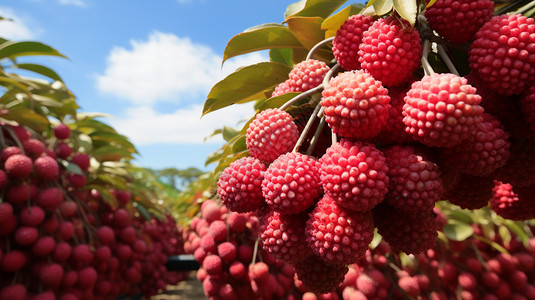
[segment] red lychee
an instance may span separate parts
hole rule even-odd
[[[18,180],[26,178],[32,172],[33,166],[32,160],[27,156],[20,154],[15,154],[8,157],[4,163],[4,167],[6,172],[11,179]]]
[[[362,40],[363,34],[370,26],[374,21],[373,17],[359,14],[350,16],[340,27],[337,31],[335,38],[333,41],[333,48],[332,48],[334,56],[340,66],[348,71],[353,70],[357,70],[361,68],[358,53],[360,44]]]
[[[45,145],[40,141],[36,139],[30,138],[22,143],[23,148],[26,155],[33,159],[35,159],[39,157],[43,153],[45,149]]]
[[[64,124],[65,123],[61,123],[55,126],[54,125],[53,132],[55,137],[60,140],[67,139],[70,137],[71,131],[68,125]]]
[[[58,180],[59,176],[59,166],[56,160],[49,156],[44,156],[37,158],[34,162],[34,166],[37,177],[43,180]]]
[[[41,191],[40,191],[38,196],[37,203],[42,207],[47,210],[53,210],[57,208],[63,200],[63,190],[59,188],[53,187],[52,188],[48,188]]]
[[[320,258],[316,256],[312,256],[294,266],[297,278],[301,281],[307,290],[321,294],[335,291],[343,281],[344,277],[348,270],[347,266],[340,264],[330,264],[326,263]]]

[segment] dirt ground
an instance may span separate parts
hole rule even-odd
[[[204,296],[203,288],[201,282],[196,279],[195,272],[191,272],[188,280],[180,282],[175,286],[168,286],[167,290],[163,293],[149,298],[152,300],[207,300],[208,298]]]

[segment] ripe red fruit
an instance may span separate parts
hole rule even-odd
[[[1,190],[7,185],[9,180],[8,179],[7,174],[2,170],[0,170],[0,190]]]
[[[72,250],[72,252],[71,257],[76,264],[83,265],[83,266],[91,264],[94,258],[94,254],[89,245],[85,244],[80,244],[75,246]]]
[[[37,240],[39,236],[39,232],[38,231],[35,227],[23,226],[24,227],[20,227],[15,231],[14,235],[14,239],[15,243],[21,246],[28,246],[32,244]]]
[[[48,188],[41,191],[40,192],[38,196],[37,203],[42,207],[47,210],[53,210],[57,208],[63,200],[63,190],[59,188],[54,187],[52,188]]]
[[[55,150],[56,153],[59,158],[66,159],[72,154],[73,150],[67,143],[61,142],[57,144]]]
[[[7,272],[15,272],[23,268],[27,262],[27,258],[24,253],[18,250],[13,250],[9,252],[8,252],[3,255],[3,259],[1,263],[1,267],[2,271]]]
[[[137,269],[133,267],[131,267],[126,270],[126,272],[125,277],[129,283],[135,284],[140,282],[142,278],[141,272]]]
[[[44,156],[37,158],[34,162],[34,166],[37,177],[43,180],[58,180],[59,176],[59,166],[56,160],[49,156]]]
[[[474,42],[470,45],[469,56],[469,61],[470,69],[475,72],[492,89],[500,94],[509,95],[516,94],[520,94],[534,82],[535,78],[535,62],[533,58],[535,54],[535,49],[533,45],[535,42],[535,20],[532,18],[528,18],[520,14],[515,14],[509,15],[506,14],[494,16],[476,32]]]
[[[246,228],[247,222],[248,217],[244,214],[235,212],[230,212],[228,216],[228,223],[231,231],[237,233],[243,232]]]
[[[87,179],[87,178],[85,175],[81,174],[70,173],[69,175],[68,173],[68,178],[70,185],[74,188],[82,188],[86,185]]]
[[[19,216],[20,220],[23,225],[32,226],[37,226],[43,222],[45,217],[45,213],[43,209],[39,206],[30,206],[28,207],[24,207],[21,211]],[[0,224],[1,222],[1,216],[0,218]]]
[[[84,153],[75,153],[72,158],[71,161],[73,163],[79,166],[82,170],[83,171],[87,171],[90,165],[90,156]]]
[[[136,240],[136,229],[133,228],[135,227],[129,226],[126,227],[120,230],[120,232],[119,236],[122,242],[126,243],[127,244],[133,244]]]
[[[12,285],[3,287],[0,291],[0,300],[24,300],[26,299],[27,291],[25,286],[21,284],[16,284]]]
[[[445,192],[444,197],[446,199],[450,202],[459,206],[464,209],[477,209],[486,207],[493,196],[494,179],[491,177],[481,177],[477,176],[463,175],[455,185],[449,191]]]
[[[0,224],[2,224],[5,222],[9,221],[13,215],[13,206],[9,203],[3,202],[1,203],[0,204]]]
[[[368,72],[376,79],[382,82],[383,85],[388,87],[401,85],[409,81],[415,71],[421,64],[422,49],[420,36],[417,29],[412,28],[405,20],[403,24],[396,17],[388,17],[375,21],[363,34],[362,41],[360,45],[358,54],[362,69]]]
[[[42,268],[39,273],[39,278],[41,283],[44,287],[49,288],[54,288],[52,289],[58,288],[61,283],[62,277],[63,279],[64,270],[62,266],[56,263],[51,264],[47,265]]]
[[[208,233],[213,237],[215,242],[219,243],[227,239],[227,226],[225,222],[221,220],[214,220],[209,226]]]
[[[388,174],[390,179],[389,187],[389,191],[385,198],[384,202],[402,212],[425,211],[431,210],[434,206],[435,202],[439,200],[443,192],[443,187],[440,178],[440,173],[438,165],[431,161],[425,156],[417,151],[414,147],[406,145],[402,146],[397,145],[385,149],[384,153],[389,170]]]
[[[325,75],[330,69],[325,62],[313,59],[310,59],[297,63],[290,72],[288,76],[289,76],[288,86],[292,92],[303,92],[311,89],[316,87],[321,84],[323,80]]]
[[[475,34],[485,22],[486,22],[493,16],[494,10],[494,3],[490,0],[438,0],[430,7],[426,9],[425,16],[432,30],[434,30],[442,37],[448,41],[457,44],[463,44],[472,40]]]
[[[349,210],[362,212],[371,210],[374,206],[383,201],[384,197],[388,190],[389,179],[387,175],[388,173],[388,167],[383,153],[372,144],[366,144],[358,141],[353,142],[343,138],[339,143],[335,143],[329,148],[320,160],[321,181],[324,192],[341,206]]]
[[[127,226],[130,225],[130,217],[128,213],[125,209],[121,208],[119,209],[117,209],[114,214],[114,225],[119,228],[122,228]]]
[[[22,183],[18,185],[12,185],[7,188],[6,195],[6,200],[13,204],[21,204],[26,202],[35,198],[37,189],[34,185],[26,183]]]
[[[29,176],[33,168],[33,164],[31,159],[27,156],[20,154],[15,154],[8,157],[4,163],[4,167],[6,172],[11,179],[18,180],[23,179]]]
[[[4,162],[11,156],[17,154],[21,154],[21,149],[15,146],[10,146],[5,148],[0,151],[0,158],[2,162]]]
[[[68,125],[64,124],[65,123],[61,123],[53,127],[54,136],[58,139],[60,140],[67,139],[70,137],[71,131]]]
[[[95,284],[97,280],[97,274],[96,270],[92,267],[86,267],[78,271],[78,279],[77,286],[84,290],[92,288]]]
[[[206,220],[206,222],[210,223],[221,218],[222,214],[220,205],[214,201],[212,200],[205,200],[201,205],[201,213],[202,217]],[[197,227],[197,231],[198,229],[200,227]]]
[[[211,255],[206,256],[203,262],[202,267],[206,270],[209,275],[220,275],[223,269],[223,263],[220,257],[214,254],[213,254]]]
[[[287,81],[282,82],[278,85],[272,93],[271,97],[276,97],[287,93],[292,92],[292,88],[289,85],[290,79],[285,80]]]
[[[382,128],[379,134],[372,140],[383,145],[388,144],[400,144],[412,142],[414,137],[405,131],[405,125],[403,122],[403,114],[404,98],[406,95],[409,88],[388,88],[388,94],[390,97],[390,103],[391,107],[389,111],[389,115],[384,126]]]
[[[105,226],[105,225],[99,228],[97,232],[97,237],[100,243],[104,245],[110,245],[115,239],[115,235],[113,229],[112,230],[109,226]]]
[[[263,248],[277,258],[290,263],[295,263],[303,260],[313,254],[312,250],[308,245],[306,240],[305,229],[306,221],[308,217],[308,213],[304,212],[294,215],[281,215],[278,211],[272,210],[267,212],[261,217],[259,225],[260,231],[259,237],[261,238]]]
[[[421,295],[421,291],[416,277],[406,276],[398,279],[398,284],[409,296],[414,297]]]
[[[387,90],[380,81],[375,80],[371,75],[363,71],[349,71],[340,74],[329,81],[322,93],[322,97],[321,104],[324,108],[325,120],[333,131],[343,137],[352,138],[371,138],[377,136],[386,123],[386,121],[389,116],[390,104],[390,98]]]
[[[27,140],[22,142],[22,144],[25,154],[31,158],[34,159],[38,158],[43,153],[45,149],[45,145],[40,141],[36,139],[31,138]]]
[[[296,152],[290,152],[282,155],[273,162],[264,173],[264,179],[262,182],[262,192],[266,202],[271,208],[276,210],[283,214],[294,214],[303,211],[312,205],[319,197],[321,193],[321,185],[319,171],[319,163],[315,158]]]
[[[522,96],[520,100],[519,100],[522,112],[527,123],[529,123],[531,131],[535,134],[535,86],[531,86]]]
[[[373,237],[374,228],[372,216],[370,212],[353,212],[345,209],[327,195],[324,195],[310,214],[309,218],[306,223],[305,232],[308,244],[316,255],[326,262],[334,264],[349,264],[354,263],[364,255]]]
[[[496,182],[493,191],[494,195],[490,202],[491,209],[504,218],[512,220],[527,220],[535,218],[535,203],[534,199],[535,185],[531,185],[526,187],[514,187],[509,184],[505,184],[500,182]]]
[[[60,210],[62,216],[65,218],[73,217],[76,213],[77,209],[77,205],[76,202],[70,200],[68,201],[63,201],[59,206],[59,212]]]
[[[335,38],[333,41],[333,48],[332,48],[334,56],[340,66],[347,71],[353,70],[357,70],[361,68],[358,53],[360,44],[362,40],[363,34],[370,26],[374,21],[373,17],[358,14],[360,15],[351,15],[341,26],[337,31]]]
[[[282,154],[292,150],[299,137],[298,129],[292,119],[292,116],[286,112],[278,109],[268,109],[257,114],[254,120],[249,124],[246,135],[246,146],[252,156],[264,162],[270,163]]]
[[[535,183],[535,139],[511,139],[510,155],[506,164],[496,170],[493,174],[496,179],[505,183],[509,183],[515,187],[521,187],[531,185]]]
[[[131,198],[131,194],[130,191],[122,190],[118,190],[120,191],[116,191],[116,197],[119,202],[124,205],[125,205],[129,203]]]
[[[95,250],[95,259],[99,262],[108,262],[111,256],[111,250],[108,246],[104,245],[99,247]]]
[[[64,221],[59,224],[58,229],[59,236],[60,236],[62,240],[66,241],[71,239],[74,236],[75,232],[75,227],[73,223],[68,221]]]
[[[55,248],[56,244],[54,238],[50,236],[44,236],[39,238],[38,238],[36,242],[33,244],[32,249],[32,253],[37,257],[45,257],[50,254],[52,253],[52,252]]]
[[[415,139],[430,147],[451,147],[460,143],[467,138],[476,130],[478,125],[482,120],[483,109],[479,104],[482,98],[476,92],[475,88],[468,84],[466,79],[453,74],[446,73],[442,74],[435,73],[431,75],[426,75],[419,81],[413,83],[404,100],[405,104],[403,110],[404,117],[403,121],[406,126],[406,131]]]
[[[66,242],[59,242],[61,243],[57,243],[53,252],[52,255],[53,260],[59,263],[64,262],[71,256],[72,251],[72,247]]]
[[[324,262],[323,260],[316,256],[312,256],[301,262],[296,264],[295,265],[295,270],[298,279],[302,282],[306,289],[312,292],[320,294],[331,292],[336,290],[343,281],[344,277],[348,270],[347,266],[343,264],[329,264]]]
[[[223,242],[217,246],[217,253],[221,258],[224,263],[229,264],[233,262],[236,258],[237,254],[237,249],[236,245],[230,242]]]
[[[242,213],[254,211],[262,207],[265,203],[262,193],[262,182],[266,168],[264,164],[258,159],[251,157],[243,157],[233,162],[223,171],[218,180],[217,185],[217,192],[223,204],[231,210]]]

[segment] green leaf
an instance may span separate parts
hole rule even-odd
[[[84,173],[78,165],[66,160],[59,158],[58,157],[58,161],[67,171],[67,172],[76,174],[80,175],[84,175]]]
[[[436,3],[438,1],[436,0],[433,0],[429,1],[430,2],[426,5],[425,9],[429,8],[430,7]]]
[[[224,79],[213,86],[205,102],[202,115],[209,113],[236,103],[242,103],[260,99],[264,97],[264,92],[275,87],[281,82],[287,80],[291,67],[282,63],[272,62],[264,62],[244,67],[229,75]]]
[[[337,10],[340,6],[344,4],[348,0],[308,0],[303,8],[298,12],[291,15],[287,15],[286,18],[287,19],[294,16],[311,17],[318,17],[325,18],[327,17]]]
[[[382,237],[378,232],[377,228],[375,228],[374,231],[374,235],[372,240],[369,246],[372,250],[376,248],[380,243],[382,241]]]
[[[369,0],[366,5],[365,8],[367,8],[373,5],[375,1],[376,0]]]
[[[133,158],[132,153],[124,149],[119,148],[112,146],[103,146],[105,147],[100,147],[93,150],[92,154],[95,159],[100,162],[109,161],[118,161],[122,159],[124,159],[129,160]]]
[[[339,12],[331,16],[324,20],[321,26],[321,29],[325,30],[325,38],[333,37],[344,22],[352,15],[359,14],[365,7],[361,4],[352,4],[346,7]]]
[[[59,75],[53,70],[49,68],[42,65],[29,63],[20,63],[22,64],[17,64],[13,66],[19,69],[21,69],[28,70],[42,75],[50,78],[57,81],[63,81]]]
[[[68,58],[53,48],[45,44],[38,42],[28,41],[18,42],[6,41],[0,45],[0,59],[9,57],[10,58],[14,58],[22,56],[39,55],[44,55],[57,56],[65,58]]]
[[[443,231],[446,236],[452,240],[457,241],[463,241],[465,240],[473,234],[473,229],[471,225],[452,220],[450,220],[448,224],[447,224],[443,227]]]
[[[509,254],[509,252],[502,246],[492,240],[482,236],[476,235],[474,235],[475,238],[481,241],[486,243],[498,251],[502,253]]]
[[[272,49],[269,51],[270,61],[275,62],[277,62],[285,64],[289,66],[293,66],[294,64],[292,60],[292,54],[293,50],[290,48],[279,48],[275,49]]]
[[[457,209],[449,212],[448,217],[449,219],[456,220],[463,223],[470,224],[474,223],[474,221],[471,216],[471,214],[463,210]]]
[[[289,92],[291,93],[287,93],[274,97],[270,98],[263,102],[257,109],[261,111],[265,110],[269,108],[278,108],[291,99],[300,94],[299,92]]]
[[[8,109],[4,112],[0,113],[0,117],[18,122],[20,125],[24,125],[29,127],[35,130],[40,132],[44,130],[48,126],[50,122],[45,116],[38,114],[33,110],[29,108],[22,106],[15,106]]]
[[[523,227],[525,225],[521,222],[517,222],[509,220],[504,220],[504,225],[508,227],[522,242],[526,247],[529,245],[529,239],[530,239],[526,231]]]
[[[218,150],[208,155],[205,162],[205,166],[207,166],[218,161],[223,157],[222,154],[222,150]]]
[[[230,140],[236,136],[241,132],[239,131],[227,126],[224,126],[222,131],[222,135],[225,141],[229,141]]]
[[[374,9],[376,14],[379,16],[385,15],[386,14],[392,10],[393,4],[393,0],[375,0],[373,4]]]
[[[512,237],[511,233],[508,228],[504,225],[500,225],[498,228],[498,233],[504,245],[507,246],[509,245],[512,239]]]
[[[288,27],[293,33],[294,35],[305,48],[310,49],[316,45],[316,44],[324,39],[324,33],[322,29],[321,30],[321,25],[324,19],[319,17],[290,17],[287,21]]]
[[[127,150],[133,153],[137,153],[134,145],[130,142],[126,136],[114,132],[102,131],[96,131],[89,134],[94,143],[97,141],[102,141],[106,143],[104,144],[109,144],[117,146],[118,145]]]
[[[416,16],[418,12],[418,8],[417,5],[416,0],[393,0],[393,5],[396,12],[404,19],[408,21],[411,25],[413,27],[416,21]]]
[[[284,15],[285,19],[292,15],[293,15],[304,9],[306,4],[307,0],[302,0],[288,5]]]
[[[256,51],[268,49],[281,48],[301,48],[303,47],[299,41],[288,27],[280,25],[272,25],[241,33],[235,36],[228,42],[224,51],[223,62],[232,57]]]
[[[150,221],[152,218],[150,214],[145,207],[141,204],[137,202],[134,203],[136,204],[135,206],[136,208],[140,214],[142,216],[148,221]]]

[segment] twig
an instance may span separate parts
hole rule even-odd
[[[311,49],[307,55],[306,60],[308,60],[312,58],[312,57],[318,49],[327,44],[333,41],[334,39],[334,37],[331,37],[321,41],[318,43],[312,48]]]
[[[456,74],[454,75],[460,76],[454,64],[444,49],[444,48],[441,44],[437,44],[438,53],[446,64],[451,73]]]
[[[319,123],[313,137],[312,138],[310,142],[310,144],[307,150],[306,155],[308,155],[310,156],[313,150],[314,150],[319,139],[319,136],[323,130],[325,123],[326,123],[324,114],[322,115]]]
[[[299,148],[305,139],[315,119],[317,114],[320,110],[321,109],[323,109],[321,103],[318,103],[306,124],[299,138],[294,147],[292,152],[297,152]]]
[[[431,75],[435,73],[428,61],[427,56],[428,58],[429,50],[429,46],[430,42],[427,38],[424,42],[422,56],[421,61],[423,69],[424,69],[425,75]]]
[[[535,8],[535,1],[530,1],[529,3],[521,7],[514,12],[517,14],[522,14],[533,8]]]
[[[300,100],[305,98],[310,95],[315,93],[318,92],[324,88],[322,83],[320,85],[316,87],[297,95],[288,101],[279,108],[281,110],[285,110],[291,105]]]

